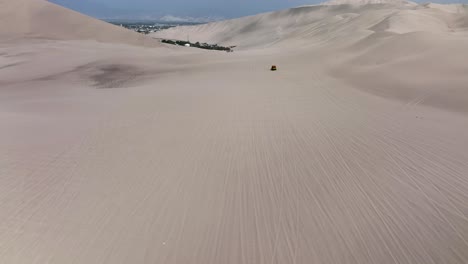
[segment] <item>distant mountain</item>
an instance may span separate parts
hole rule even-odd
[[[222,20],[224,19],[221,17],[197,17],[199,18],[191,17],[182,17],[170,15],[166,15],[164,16],[159,18],[159,21],[166,22],[177,22],[196,23],[204,23]]]
[[[404,0],[329,0],[331,1],[324,2],[323,5],[342,5],[346,4],[351,5],[357,5],[376,4],[387,4],[404,5],[408,5],[408,4],[412,5],[416,5],[416,3]]]

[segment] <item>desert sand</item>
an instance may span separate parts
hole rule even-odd
[[[175,28],[153,34],[155,38],[187,38],[196,41],[238,46],[233,53],[220,52],[164,45],[153,39],[92,19],[41,0],[0,0],[0,263],[23,264],[211,263],[215,264],[312,263],[461,263],[468,263],[468,30],[467,6],[410,3],[349,5],[342,4],[309,6],[197,26]],[[278,66],[278,72],[268,71],[272,63]]]

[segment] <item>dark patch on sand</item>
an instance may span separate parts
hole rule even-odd
[[[93,83],[93,86],[100,88],[119,88],[128,87],[129,83],[135,81],[139,76],[143,76],[144,72],[137,67],[129,65],[117,64],[109,64],[107,65],[100,65],[94,68],[94,73],[91,73],[89,77]]]
[[[139,66],[126,64],[103,62],[92,62],[75,67],[68,70],[62,71],[36,78],[21,81],[21,82],[52,81],[65,80],[70,84],[81,86],[92,87],[99,89],[118,88],[128,88],[140,85],[145,82],[159,78],[164,75],[183,72],[184,68],[170,67],[163,68],[163,69],[151,66]],[[12,82],[0,83],[3,85],[12,84]],[[7,65],[2,67],[13,66],[14,65]]]
[[[21,62],[16,62],[18,63],[13,63],[5,65],[0,65],[0,70],[11,67],[16,66],[21,64]]]
[[[36,79],[42,81],[49,81],[66,78],[71,82],[85,82],[87,85],[98,88],[119,88],[130,87],[132,83],[145,74],[143,70],[135,66],[123,64],[102,64],[91,63],[79,66],[71,70],[46,76]]]

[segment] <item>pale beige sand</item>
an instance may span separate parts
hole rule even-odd
[[[418,10],[385,6],[339,7],[312,7],[262,15],[257,25],[246,25],[245,46],[233,53],[214,52],[171,46],[152,48],[95,42],[74,34],[56,40],[32,38],[11,34],[0,43],[0,263],[87,263],[253,263],[468,263],[468,171],[467,54],[462,51],[466,41],[466,11],[452,12],[452,8],[420,6]],[[241,28],[242,20],[191,28],[209,41],[230,35],[235,42],[243,40],[238,31],[228,31],[230,22]],[[442,24],[431,31],[404,33],[404,25],[398,23],[397,16],[432,21],[437,17],[453,22],[444,32]],[[271,44],[270,28],[292,21],[279,41]],[[162,34],[186,34],[185,28],[170,31]],[[278,64],[279,72],[269,72],[270,64]],[[408,27],[421,28],[422,24],[408,23]]]

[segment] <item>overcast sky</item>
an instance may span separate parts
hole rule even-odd
[[[168,15],[184,17],[208,17],[231,18],[255,14],[263,12],[276,10],[303,5],[323,2],[326,0],[237,0],[233,1],[221,0],[50,0],[50,1],[64,6],[86,14],[100,18],[136,18],[147,19],[156,18]],[[452,0],[453,2],[463,2],[467,4],[468,0]],[[436,2],[447,2],[451,0],[433,0]]]

